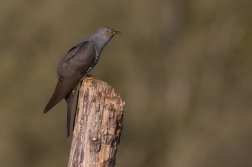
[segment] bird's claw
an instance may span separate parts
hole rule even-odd
[[[91,75],[87,75],[80,80],[84,81],[85,79],[88,80],[93,80],[95,78]]]

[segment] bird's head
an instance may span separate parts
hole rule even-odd
[[[96,30],[92,36],[93,40],[95,40],[95,42],[102,43],[103,43],[105,46],[107,42],[108,43],[113,36],[117,34],[121,34],[121,32],[119,31],[117,31],[110,27],[106,26],[101,26],[103,27],[100,27]]]

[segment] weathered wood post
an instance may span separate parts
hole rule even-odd
[[[94,79],[90,80],[84,79],[80,87],[76,115],[75,126],[72,141],[68,167],[114,167],[115,163],[117,149],[120,139],[121,132],[123,124],[122,125],[123,115],[123,111],[125,103],[121,98],[115,91],[113,87],[106,83],[102,81]]]

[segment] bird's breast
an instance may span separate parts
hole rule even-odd
[[[93,59],[86,72],[85,75],[89,73],[92,69],[98,62],[99,61],[100,55],[96,53],[94,58]]]

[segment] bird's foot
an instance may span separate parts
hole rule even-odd
[[[94,79],[93,75],[88,75],[84,77],[85,79],[89,80],[93,80]]]
[[[95,78],[91,75],[86,75],[86,76],[82,78],[82,81],[86,79],[89,80],[93,80]]]

